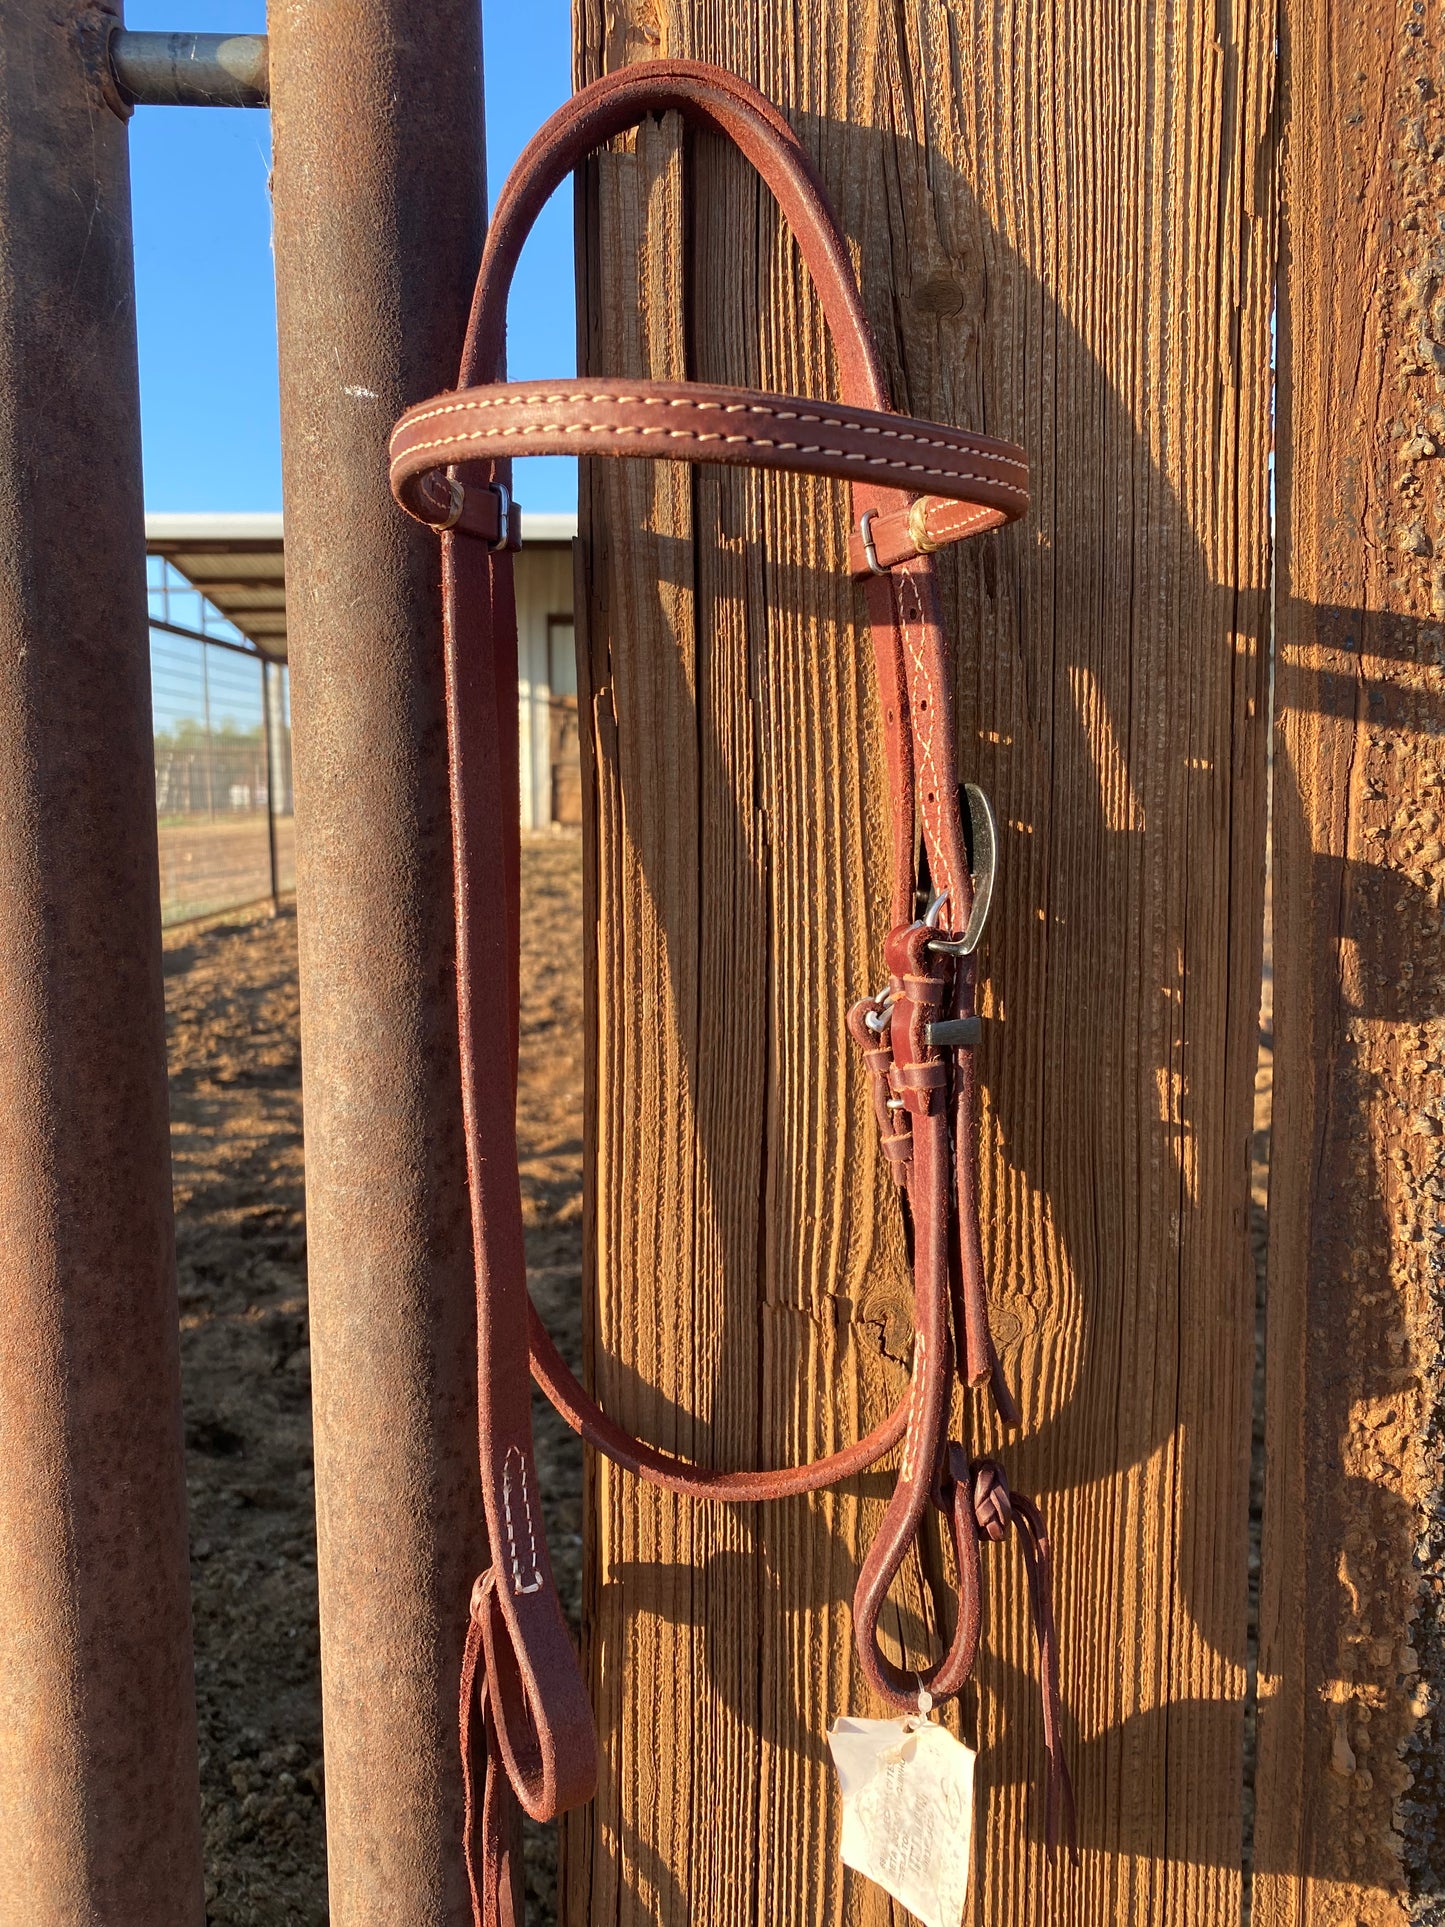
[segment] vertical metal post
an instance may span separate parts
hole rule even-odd
[[[212,733],[209,684],[209,646],[203,641],[200,646],[202,673],[206,784],[208,821],[215,822],[215,745]]]
[[[0,1489],[0,1927],[198,1927],[204,1917],[171,1200],[136,349],[125,124],[102,97],[104,13],[86,0],[0,1],[0,709]]]
[[[262,656],[261,664],[264,753],[264,771],[266,794],[266,820],[268,847],[269,887],[273,915],[279,911],[279,879],[275,819],[276,815],[275,787],[277,768],[274,739],[275,720],[274,669],[269,660]]]
[[[386,437],[402,406],[453,381],[485,223],[480,27],[478,0],[273,0],[269,13],[289,644],[292,679],[308,1229],[331,1917],[334,1927],[422,1927],[470,1919],[462,1854],[456,1694],[470,1583],[483,1562],[475,1474],[474,1310],[459,1107],[438,567],[435,539],[397,514],[386,487]]]

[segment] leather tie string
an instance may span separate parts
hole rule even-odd
[[[1033,1626],[1038,1653],[1045,1748],[1049,1762],[1046,1813],[1046,1841],[1052,1850],[1062,1835],[1077,1862],[1077,1832],[1074,1793],[1062,1741],[1063,1715],[1056,1630],[1052,1606],[1050,1545],[1041,1512],[1032,1500],[1010,1490],[1002,1467],[988,1457],[969,1462],[963,1446],[951,1442],[935,1496],[936,1505],[950,1520],[959,1574],[959,1626],[966,1624],[974,1652],[982,1630],[980,1557],[982,1541],[1003,1542],[1012,1526],[1018,1533],[1024,1557]]]
[[[593,1795],[597,1741],[578,1661],[557,1599],[543,1526],[531,1431],[529,1374],[583,1439],[647,1481],[701,1500],[735,1503],[788,1497],[848,1480],[901,1445],[893,1494],[860,1570],[853,1612],[861,1670],[884,1702],[905,1710],[960,1692],[973,1668],[981,1628],[980,1545],[1017,1529],[1025,1560],[1040,1666],[1049,1772],[1046,1834],[1073,1837],[1073,1796],[1064,1759],[1049,1544],[1037,1506],[1009,1490],[997,1466],[947,1442],[956,1379],[965,1396],[986,1389],[1004,1426],[1020,1423],[991,1335],[978,1210],[976,943],[986,895],[977,902],[958,783],[951,648],[943,622],[933,552],[1018,518],[1028,507],[1027,458],[1008,442],[893,412],[845,241],[813,163],[780,113],[737,77],[693,61],[639,63],[591,84],[548,121],[520,157],[492,215],[455,391],[416,403],[392,431],[391,485],[401,507],[440,535],[462,1093],[476,1271],[480,1474],[492,1563],[473,1590],[460,1697],[469,1879],[478,1927],[521,1927],[520,1810],[545,1821]],[[510,457],[546,453],[742,464],[837,478],[848,485],[847,569],[862,585],[872,640],[890,804],[890,922],[886,989],[847,1013],[910,1238],[916,1331],[909,1387],[899,1407],[867,1436],[812,1463],[745,1472],[698,1466],[634,1438],[605,1414],[563,1361],[528,1299],[515,1124],[520,892],[517,631],[511,566],[521,527],[510,493]],[[840,397],[827,401],[700,384],[595,377],[511,384],[505,380],[506,301],[529,228],[554,188],[599,145],[666,110],[733,141],[776,197],[819,294],[836,352]],[[891,1586],[937,1507],[949,1522],[960,1573],[960,1617],[947,1653],[920,1675],[898,1667],[880,1645],[879,1624]],[[505,986],[507,1076],[497,1076],[498,986]]]

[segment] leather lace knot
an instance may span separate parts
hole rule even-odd
[[[982,1459],[972,1466],[974,1515],[980,1530],[992,1541],[1001,1542],[1015,1522],[1009,1490],[1002,1469],[992,1460]]]
[[[1046,1840],[1053,1849],[1062,1834],[1077,1862],[1075,1797],[1063,1745],[1063,1709],[1051,1580],[1051,1550],[1043,1515],[1034,1501],[1010,1489],[1002,1466],[988,1457],[969,1461],[963,1445],[950,1442],[934,1502],[955,1520],[955,1547],[960,1566],[960,1614],[979,1614],[981,1597],[978,1560],[981,1539],[1002,1543],[1012,1527],[1018,1534],[1026,1570],[1032,1622],[1039,1659],[1044,1742],[1049,1764],[1046,1803]],[[965,1519],[975,1528],[969,1546],[958,1527]]]

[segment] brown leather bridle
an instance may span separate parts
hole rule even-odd
[[[842,235],[814,166],[781,114],[738,78],[697,62],[639,63],[588,86],[547,122],[519,159],[492,217],[456,390],[410,408],[391,436],[391,485],[406,511],[442,532],[462,1076],[477,1276],[480,1462],[492,1563],[474,1587],[461,1693],[469,1862],[476,1920],[501,1927],[520,1919],[516,1800],[539,1821],[589,1799],[596,1788],[596,1742],[590,1706],[558,1601],[539,1513],[527,1367],[565,1420],[600,1452],[664,1488],[723,1503],[781,1498],[833,1484],[865,1469],[902,1441],[895,1489],[857,1581],[854,1622],[860,1663],[875,1691],[893,1707],[922,1712],[964,1686],[980,1640],[980,1542],[1020,1531],[1039,1651],[1049,1772],[1046,1832],[1074,1834],[1073,1796],[1061,1744],[1057,1648],[1050,1605],[1048,1541],[1037,1506],[1009,1490],[1000,1467],[947,1440],[952,1375],[990,1391],[1002,1421],[1019,1422],[989,1331],[978,1209],[975,1079],[975,891],[956,770],[951,653],[942,629],[933,549],[1020,517],[1028,506],[1026,457],[1014,445],[892,413]],[[886,1421],[852,1446],[806,1466],[730,1473],[696,1466],[631,1437],[601,1411],[563,1361],[528,1299],[515,1135],[520,861],[516,718],[517,644],[511,557],[520,541],[508,483],[512,455],[581,453],[746,464],[842,478],[851,484],[850,570],[863,581],[874,646],[892,816],[892,932],[886,943],[887,989],[852,1006],[847,1027],[864,1054],[884,1150],[911,1222],[916,1332],[909,1396]],[[824,402],[707,385],[597,379],[504,383],[506,299],[521,246],[552,189],[598,145],[667,109],[732,139],[773,192],[797,239],[833,333],[842,400]],[[933,1507],[948,1520],[959,1576],[959,1619],[948,1652],[929,1668],[906,1672],[883,1652],[877,1630],[884,1599]],[[474,1730],[479,1721],[486,1739],[480,1854],[473,1843]],[[497,985],[508,985],[507,1042],[498,1044]],[[933,901],[920,917],[918,832]]]

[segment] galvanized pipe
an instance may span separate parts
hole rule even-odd
[[[126,104],[235,107],[265,107],[269,98],[268,53],[266,36],[115,30],[109,40],[110,65],[116,86]]]
[[[403,405],[454,381],[485,216],[478,0],[272,0],[270,15],[275,224],[295,793],[308,1234],[330,1894],[332,1927],[425,1927],[470,1920],[462,1853],[456,1693],[471,1581],[484,1563],[476,1475],[473,1294],[459,1101],[438,568],[435,539],[397,513],[387,490],[386,437]]]
[[[170,1177],[135,323],[125,125],[108,106],[103,18],[89,0],[0,0],[0,792],[0,1576],[0,1927],[199,1927],[204,1917]]]

